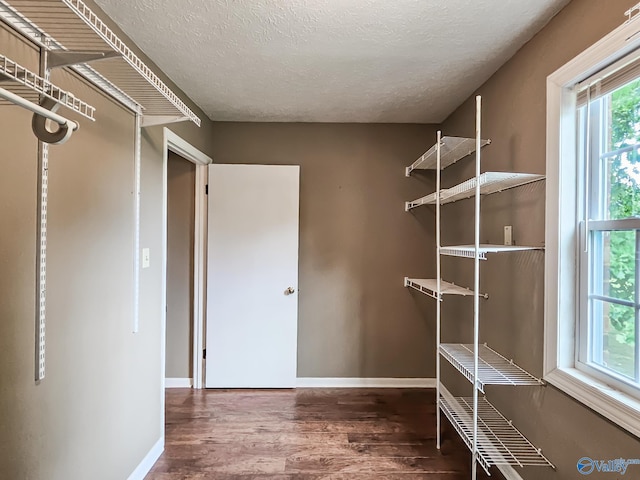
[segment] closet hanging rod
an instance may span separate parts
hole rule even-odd
[[[79,128],[79,124],[60,115],[32,102],[21,97],[1,87],[0,88],[0,97],[26,109],[36,114],[44,117],[62,126],[65,126],[75,131]]]

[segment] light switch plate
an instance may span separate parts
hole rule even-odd
[[[142,268],[146,268],[150,267],[150,249],[148,248],[143,248],[142,251]]]

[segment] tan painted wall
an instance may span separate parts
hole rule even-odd
[[[435,138],[433,126],[407,125],[279,124],[215,123],[213,130],[214,156],[215,163],[301,164],[300,216],[298,377],[432,377],[434,373],[434,330],[432,301],[403,287],[403,276],[434,275],[433,212],[427,209],[414,215],[404,212],[404,202],[423,195],[433,188],[432,176],[406,179],[403,169],[425,151]]]
[[[193,254],[195,206],[195,164],[171,152],[168,159],[167,183],[168,187],[168,204],[167,247],[168,251],[167,266],[167,303],[166,364],[165,377],[170,378],[192,378],[193,328],[194,258]]]
[[[133,316],[132,282],[133,268],[133,116],[79,79],[63,72],[55,72],[52,80],[97,107],[96,123],[68,114],[81,122],[81,128],[66,145],[52,147],[50,156],[47,339],[47,376],[39,386],[34,383],[36,192],[36,141],[30,130],[31,115],[18,107],[0,105],[0,300],[0,479],[71,480],[81,479],[118,480],[126,479],[161,436],[161,379],[165,374],[161,359],[161,282],[162,128],[145,130],[142,148],[142,204],[141,245],[151,248],[151,267],[141,271],[140,308],[140,333],[132,334]],[[37,71],[37,53],[0,27],[0,52]],[[201,112],[203,129],[184,123],[171,128],[204,152],[210,152],[209,123]]]
[[[623,22],[623,12],[637,2],[633,0],[574,0],[477,91],[483,96],[483,133],[494,142],[483,151],[483,171],[521,171],[535,173],[545,173],[546,77]],[[576,463],[583,455],[597,459],[634,458],[639,457],[640,442],[552,386],[515,388],[495,387],[488,390],[489,399],[556,464],[557,470],[526,468],[521,472],[525,480],[586,478],[577,472]],[[486,342],[536,375],[542,375],[543,347],[544,252],[507,255],[495,255],[481,265],[481,290],[490,294],[489,300],[481,302],[481,341]],[[483,220],[481,242],[502,243],[503,225],[513,225],[514,239],[521,244],[540,244],[544,241],[545,187],[543,183],[484,198],[482,202]],[[473,242],[473,206],[471,200],[445,207],[442,214],[446,225],[443,244]],[[449,301],[444,304],[444,341],[471,341],[471,302]],[[474,135],[474,101],[470,98],[443,124],[443,131],[449,135]],[[442,275],[458,283],[470,285],[472,281],[471,263],[461,259],[445,259]],[[466,161],[445,171],[444,179],[446,187],[473,176],[473,161]],[[460,382],[457,374],[448,370],[446,384],[460,393],[470,395],[471,388],[467,381]],[[640,478],[640,468],[630,466],[626,478]],[[604,478],[608,475],[595,472],[593,478]]]
[[[34,385],[35,157],[36,143],[29,130],[30,115],[15,107],[0,106],[1,165],[0,193],[0,478],[47,480],[87,478],[108,480],[126,478],[160,436],[161,308],[161,127],[144,131],[141,245],[151,249],[151,267],[141,271],[141,333],[131,335],[132,189],[132,116],[77,79],[56,73],[55,79],[98,107],[98,122],[81,121],[82,129],[65,145],[52,152],[49,273],[48,373],[42,385]],[[299,376],[373,377],[433,376],[433,301],[402,288],[402,276],[433,275],[433,211],[428,208],[414,214],[403,213],[403,202],[434,190],[430,175],[404,178],[402,169],[434,142],[433,126],[386,125],[210,124],[203,116],[203,129],[182,123],[171,128],[220,163],[289,163],[302,165],[301,207]],[[635,1],[575,0],[480,90],[485,100],[485,132],[494,142],[485,156],[485,169],[544,172],[545,76],[620,24],[622,12]],[[558,465],[558,471],[524,469],[524,479],[578,478],[574,463],[583,455],[611,458],[637,456],[639,442],[552,387],[490,390],[491,399]],[[482,284],[492,297],[483,304],[483,338],[536,374],[542,374],[543,253],[493,259],[483,264]],[[544,187],[534,186],[486,199],[483,205],[486,220],[481,239],[500,242],[503,224],[513,224],[516,242],[543,241]],[[444,243],[471,240],[469,206],[464,203],[449,207]],[[468,313],[469,304],[446,302],[445,340],[469,339]],[[473,132],[471,101],[467,101],[445,124],[445,133],[466,136]],[[22,63],[35,68],[35,54],[2,31],[0,47]],[[468,285],[469,265],[453,258],[444,264],[450,279]],[[454,183],[472,175],[469,162],[448,170],[445,182]]]

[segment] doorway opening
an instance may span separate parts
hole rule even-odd
[[[194,375],[194,274],[195,194],[196,165],[188,160],[169,150],[167,166],[167,280],[165,380],[165,388],[192,388]]]
[[[163,234],[162,251],[162,293],[161,297],[162,327],[161,349],[162,393],[162,423],[164,428],[164,389],[174,387],[191,387],[199,389],[203,387],[203,346],[205,303],[206,226],[207,204],[206,198],[207,166],[214,161],[167,128],[163,129],[163,202],[162,225]],[[171,243],[172,252],[168,252]]]

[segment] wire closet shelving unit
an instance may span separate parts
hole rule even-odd
[[[487,260],[487,254],[543,249],[543,247],[511,245],[488,245],[480,243],[480,200],[482,195],[488,195],[542,180],[544,175],[506,172],[481,172],[481,149],[492,142],[481,138],[481,97],[476,98],[476,138],[447,137],[438,132],[436,144],[404,171],[408,177],[416,169],[436,170],[436,192],[405,204],[406,212],[424,205],[436,205],[436,279],[404,278],[404,285],[436,299],[436,323],[437,437],[437,448],[441,446],[441,411],[446,417],[473,454],[472,479],[476,479],[478,463],[488,474],[491,466],[538,466],[553,467],[552,463],[484,397],[486,385],[541,386],[543,382],[485,344],[480,344],[480,298],[488,298],[488,294],[480,293],[480,260]],[[473,344],[441,343],[442,312],[441,305],[445,295],[472,297],[473,301]],[[441,206],[468,198],[474,198],[474,245],[441,246]],[[441,259],[443,255],[474,259],[474,279],[472,288],[463,287],[443,280],[441,274]],[[441,189],[441,177],[443,169],[475,153],[475,177],[448,189]],[[441,381],[441,359],[446,360],[473,385],[471,397],[453,397]]]
[[[39,383],[45,376],[47,218],[49,154],[49,144],[64,143],[78,127],[78,123],[55,113],[61,105],[92,121],[99,120],[93,107],[50,82],[50,72],[57,68],[69,69],[82,77],[135,114],[135,139],[134,182],[135,214],[134,265],[134,297],[133,332],[138,332],[139,260],[140,178],[141,128],[178,122],[188,121],[200,126],[201,120],[134,52],[104,21],[81,0],[0,0],[0,22],[22,35],[28,41],[32,42],[40,51],[40,68],[38,73],[26,69],[0,52],[0,105],[9,102],[31,110],[35,114],[32,128],[40,141],[38,149],[38,200],[36,302],[36,365],[35,380]],[[58,123],[61,128],[54,136],[45,130],[44,118]]]
[[[94,121],[95,108],[37,74],[22,66],[4,55],[0,54],[0,80],[5,88],[11,92],[30,102],[37,103],[41,96],[48,98],[64,106],[89,120]]]
[[[38,45],[46,47],[50,58],[50,67],[69,67],[129,108],[142,114],[143,126],[187,120],[200,126],[201,120],[133,51],[126,43],[122,40],[81,0],[0,0],[0,19]]]

